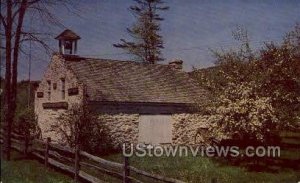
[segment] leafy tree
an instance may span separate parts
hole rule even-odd
[[[298,125],[299,127],[300,107],[300,27],[298,24],[294,30],[290,32],[286,35],[282,44],[278,45],[271,43],[265,44],[265,46],[260,52],[260,61],[255,63],[254,64],[258,74],[256,78],[255,78],[257,82],[261,83],[261,88],[259,88],[259,94],[262,95],[269,96],[278,116],[283,123],[285,128],[293,128]]]
[[[112,150],[111,141],[107,132],[108,131],[106,126],[98,120],[98,116],[92,112],[86,104],[75,104],[68,110],[60,115],[56,123],[52,126],[52,130],[56,132],[61,136],[63,143],[66,143],[68,146],[73,147],[77,144],[84,150],[91,153],[107,153]]]
[[[272,133],[276,132],[279,122],[273,107],[271,103],[270,97],[263,97],[259,96],[256,92],[256,88],[260,86],[254,82],[246,82],[239,84],[230,84],[223,92],[219,97],[215,106],[211,108],[211,114],[212,114],[209,118],[210,130],[218,137],[222,139],[231,138],[235,135],[239,136],[240,140],[253,139],[257,140],[262,141],[266,140]]]
[[[198,77],[202,85],[215,93],[215,99],[211,106],[210,111],[211,117],[209,120],[212,125],[212,130],[219,134],[229,137],[236,133],[243,137],[248,136],[262,141],[269,140],[275,136],[278,131],[286,129],[294,129],[300,127],[300,28],[298,24],[294,30],[288,33],[280,44],[270,43],[266,43],[255,55],[251,50],[249,44],[243,43],[241,48],[237,51],[221,52],[215,52],[217,60],[215,67],[205,72],[196,72],[195,76]]]
[[[14,123],[14,129],[18,130],[18,134],[24,135],[28,137],[28,139],[32,138],[32,137],[36,138],[40,138],[41,136],[41,130],[38,125],[37,117],[34,111],[34,109],[32,106],[22,110],[21,112],[17,114],[16,119],[17,117],[16,123]]]
[[[136,41],[127,41],[121,38],[121,43],[117,44],[114,44],[115,47],[124,49],[136,57],[136,60],[146,62],[153,64],[163,60],[161,56],[161,49],[163,49],[163,42],[162,37],[159,33],[160,29],[160,22],[164,20],[158,13],[158,11],[164,11],[169,9],[169,7],[162,5],[164,4],[162,0],[135,0],[136,4],[130,7],[131,13],[136,17],[137,21],[132,27],[127,29],[128,34]]]
[[[217,96],[223,92],[223,90],[227,88],[229,84],[236,83],[234,84],[239,84],[243,82],[252,80],[253,72],[255,69],[251,63],[255,62],[257,58],[253,52],[250,45],[250,40],[248,36],[247,30],[241,26],[237,26],[236,30],[232,32],[234,39],[241,43],[240,48],[237,50],[222,51],[212,50],[213,55],[216,59],[215,63],[215,67],[204,69],[198,71],[194,69],[193,75],[197,78],[202,86],[208,90],[217,97]]]

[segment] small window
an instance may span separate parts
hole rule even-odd
[[[47,81],[48,87],[48,93],[47,91],[48,97],[49,102],[51,99],[51,81]]]
[[[61,78],[61,94],[63,101],[65,98],[65,79],[63,78]]]

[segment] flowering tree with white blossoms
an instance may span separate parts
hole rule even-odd
[[[249,47],[249,43],[244,43],[239,50],[233,50],[226,52],[214,52],[216,57],[216,67],[193,73],[198,78],[200,85],[214,95],[214,101],[208,111],[210,115],[207,122],[210,126],[212,132],[212,136],[220,140],[226,138],[236,139],[232,136],[238,135],[241,138],[255,139],[261,141],[276,141],[280,131],[289,130],[296,130],[300,128],[300,25],[296,25],[295,29],[287,34],[284,38],[282,43],[267,43],[257,52],[253,53]]]
[[[254,138],[261,141],[265,140],[265,136],[269,134],[271,130],[274,131],[277,127],[279,122],[274,112],[274,110],[270,102],[270,97],[259,97],[255,92],[256,84],[253,82],[244,82],[246,83],[238,84],[230,83],[228,86],[220,96],[215,106],[210,109],[212,114],[208,119],[210,126],[210,131],[212,131],[216,138],[220,138],[219,140],[233,137],[233,135],[238,134],[242,138]]]

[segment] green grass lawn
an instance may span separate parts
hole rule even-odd
[[[216,178],[218,182],[223,183],[298,183],[300,180],[300,173],[295,170],[287,169],[281,170],[277,173],[259,172],[252,172],[248,171],[244,168],[233,166],[227,165],[208,158],[202,157],[142,157],[144,158],[136,157],[132,157],[130,160],[131,165],[143,170],[162,175],[179,179],[184,181],[196,183],[210,183],[213,178]],[[121,154],[112,155],[103,157],[103,158],[119,162],[124,161]]]
[[[298,183],[300,180],[300,172],[292,169],[281,169],[278,173],[258,172],[251,172],[242,167],[228,165],[215,160],[203,157],[190,157],[162,157],[158,158],[154,157],[134,157],[130,158],[130,164],[140,169],[157,174],[178,179],[189,182],[198,183],[210,183],[213,178],[217,179],[217,183]],[[72,178],[52,169],[46,169],[43,164],[37,161],[38,160],[24,159],[19,153],[13,152],[13,160],[8,162],[6,161],[1,161],[2,182],[6,183],[65,183],[72,182]],[[123,158],[121,154],[113,154],[115,155],[104,156],[103,158],[121,163],[123,162]],[[95,172],[95,176],[96,176],[109,182],[121,182],[120,180],[114,179],[107,175]],[[146,182],[155,182],[150,179],[142,179]]]
[[[18,153],[13,151],[12,156],[12,160],[10,161],[5,161],[1,160],[1,179],[3,183],[68,183],[73,182],[71,178],[56,171],[51,169],[46,169],[43,164],[39,162],[36,160],[24,159],[24,157]]]

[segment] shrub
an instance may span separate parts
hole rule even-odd
[[[262,141],[266,140],[270,133],[275,132],[279,125],[278,119],[270,102],[270,97],[259,97],[255,92],[255,83],[251,82],[249,83],[243,83],[238,85],[234,84],[229,85],[228,87],[219,98],[215,106],[210,109],[212,114],[208,120],[210,125],[210,129],[215,135],[221,139],[227,138],[231,138],[235,135],[238,134],[241,139],[253,138]]]
[[[73,147],[77,144],[79,144],[81,149],[91,153],[95,153],[106,154],[112,150],[111,141],[107,132],[107,127],[102,123],[98,119],[97,115],[89,110],[88,106],[84,105],[85,104],[81,105],[77,104],[79,105],[74,105],[68,110],[60,115],[56,124],[52,126],[52,129],[60,135],[62,139],[62,143],[66,143],[68,146]]]
[[[28,107],[30,108],[25,108],[17,114],[15,122],[13,128],[17,130],[19,134],[24,135],[31,137],[40,138],[41,136],[41,130],[38,125],[37,118],[37,117],[34,111],[33,107]]]
[[[257,53],[253,53],[249,47],[249,43],[243,44],[239,50],[219,53],[215,52],[217,66],[209,70],[208,74],[200,71],[199,80],[204,87],[208,89],[214,94],[215,98],[214,102],[209,110],[211,114],[208,123],[211,123],[211,130],[215,133],[219,135],[219,138],[230,138],[234,133],[244,138],[252,138],[263,141],[274,138],[279,130],[296,129],[300,127],[300,28],[298,24],[294,30],[288,33],[280,44],[270,43],[266,43]]]

